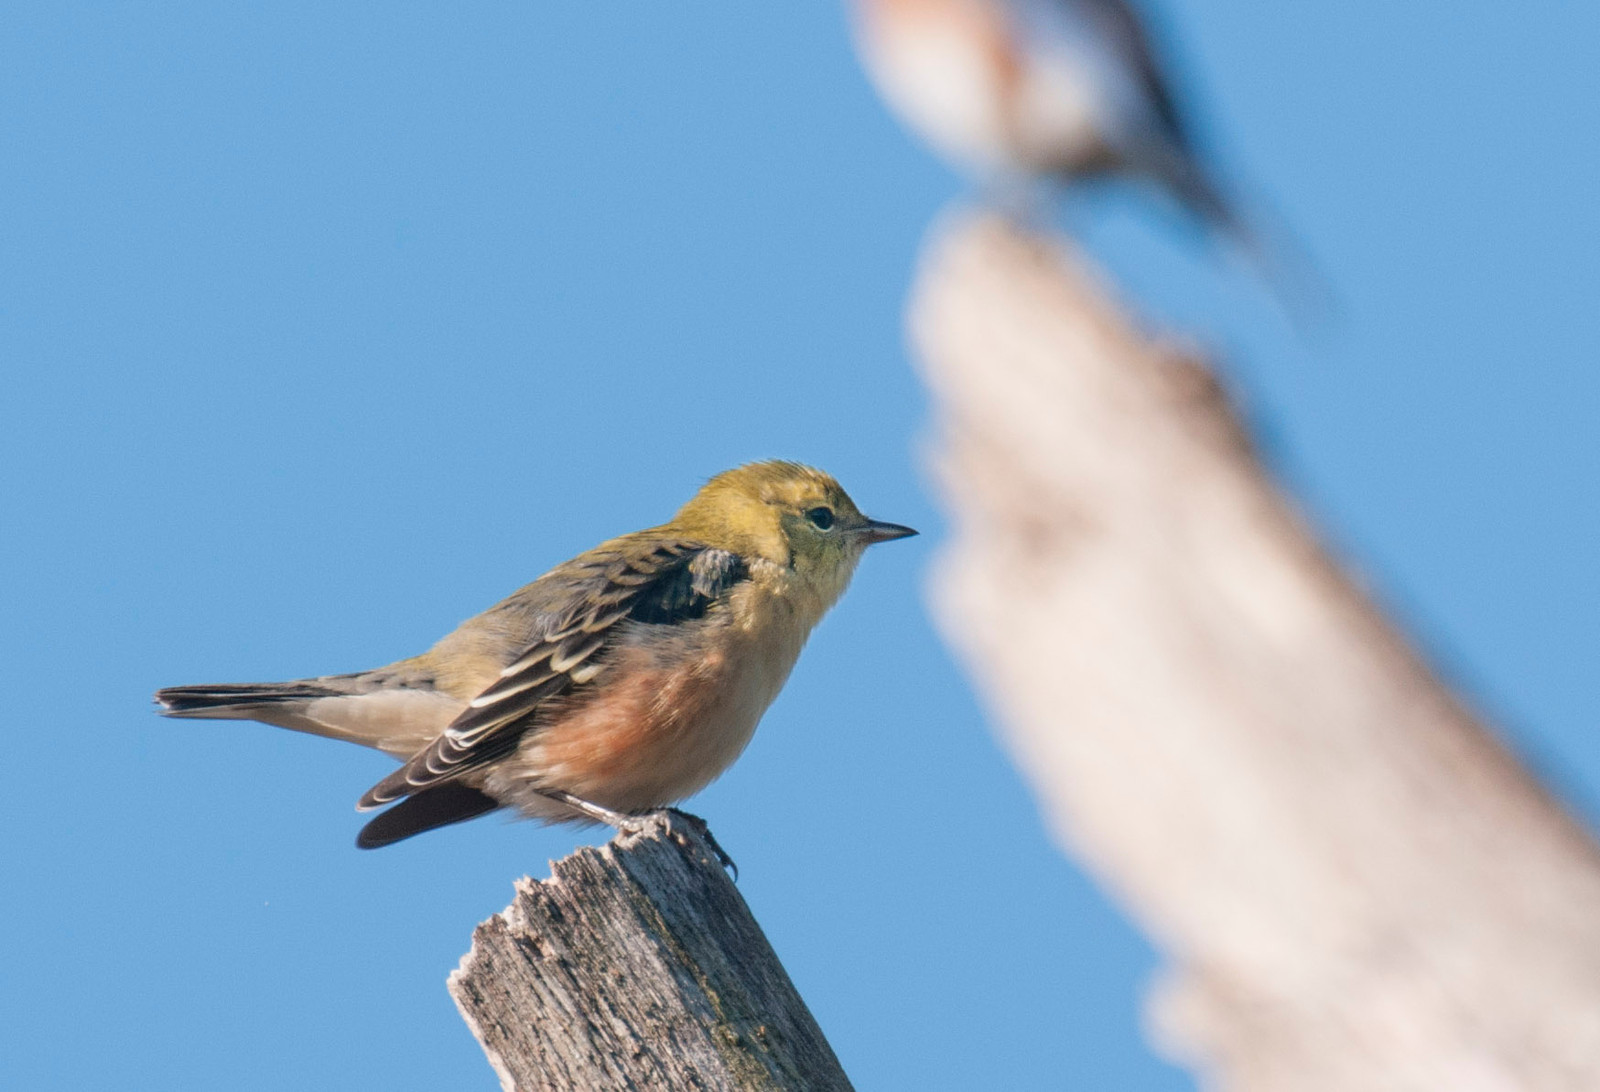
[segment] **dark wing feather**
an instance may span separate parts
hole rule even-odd
[[[735,583],[747,575],[743,559],[726,550],[704,549],[695,554],[686,564],[660,576],[632,606],[628,615],[636,621],[654,624],[670,624],[702,617],[709,606]]]
[[[1149,31],[1129,0],[1088,0],[1081,5],[1100,26],[1108,41],[1137,75],[1169,136],[1185,152],[1192,151],[1192,139]]]
[[[748,573],[739,556],[688,540],[659,540],[643,543],[625,538],[612,548],[600,548],[549,573],[534,586],[554,599],[535,619],[536,639],[456,718],[440,737],[365,794],[357,806],[366,810],[406,797],[500,758],[515,749],[540,705],[556,696],[586,685],[597,671],[618,624],[626,620],[650,624],[675,624],[703,616],[713,603]]]
[[[416,793],[395,807],[388,809],[366,824],[358,835],[357,846],[363,849],[380,848],[432,829],[469,820],[497,809],[501,806],[498,801],[477,789],[459,783],[447,782]]]

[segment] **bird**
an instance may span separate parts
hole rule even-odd
[[[613,538],[559,565],[449,633],[421,655],[368,671],[271,683],[177,686],[155,692],[159,712],[170,717],[250,720],[376,748],[404,763],[360,797],[359,811],[387,807],[361,829],[356,844],[368,850],[504,808],[546,822],[605,823],[620,829],[703,788],[735,761],[785,682],[812,628],[843,594],[866,547],[918,533],[907,526],[866,518],[831,474],[793,461],[754,462],[715,475],[665,524]]]
[[[950,161],[1004,197],[1036,196],[1041,181],[1069,183],[1112,175],[1153,182],[1206,225],[1234,241],[1280,291],[1299,287],[1285,282],[1284,259],[1244,215],[1203,157],[1148,28],[1128,0],[850,0],[855,41],[865,69],[892,111]]]

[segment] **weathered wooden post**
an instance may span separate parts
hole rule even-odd
[[[835,1056],[738,892],[703,837],[686,822],[662,817],[637,834],[622,834],[604,847],[581,849],[555,864],[550,880],[520,880],[510,907],[477,927],[471,950],[449,980],[450,992],[509,1092],[703,1089],[709,1092],[847,1092],[851,1087]]]

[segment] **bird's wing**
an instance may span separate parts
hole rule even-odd
[[[1108,43],[1136,75],[1158,117],[1172,139],[1185,151],[1192,149],[1191,137],[1154,42],[1142,19],[1128,0],[1054,0],[1076,4],[1089,18],[1093,19]]]
[[[740,556],[690,540],[627,536],[556,568],[530,588],[541,602],[532,622],[536,637],[438,738],[409,759],[404,766],[366,792],[357,806],[364,810],[395,801],[497,759],[515,748],[542,702],[587,685],[601,670],[604,651],[625,619],[648,624],[674,624],[702,616],[712,603],[748,574]]]

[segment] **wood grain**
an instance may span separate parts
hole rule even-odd
[[[639,834],[621,834],[607,846],[582,849],[554,864],[551,879],[518,881],[512,905],[476,929],[471,950],[449,980],[450,992],[508,1092],[699,1089],[721,1092],[810,1089],[845,1092],[852,1086],[739,893],[694,825],[680,818],[653,818]]]

